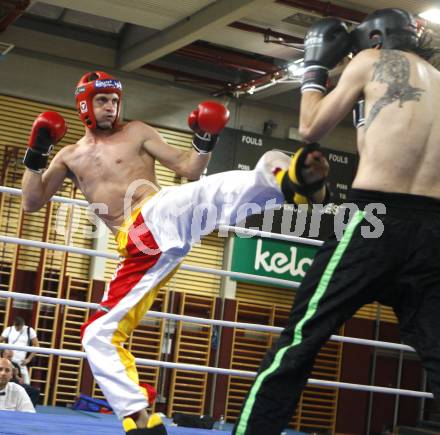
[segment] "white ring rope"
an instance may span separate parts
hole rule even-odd
[[[333,387],[352,390],[391,394],[409,396],[423,398],[433,398],[432,393],[402,389],[357,384],[316,379],[309,378],[307,384],[328,387]],[[180,370],[213,373],[224,375],[252,378],[256,377],[256,373],[248,371],[236,370],[204,366],[182,363],[176,363],[140,358],[134,359],[138,365],[145,366],[156,366]],[[68,350],[44,348],[29,346],[23,346],[0,343],[0,349],[6,349],[17,350],[41,354],[45,354],[77,358],[86,358],[85,352]]]
[[[213,373],[236,376],[251,377],[255,377],[255,372],[227,369],[183,363],[176,363],[157,360],[139,358],[135,358],[137,364],[144,366],[154,366],[191,371]],[[45,348],[30,346],[24,346],[12,344],[0,343],[0,348],[30,352],[38,354],[43,354],[61,356],[82,359],[87,357],[85,352],[81,351]]]
[[[75,199],[68,198],[60,196],[52,196],[49,201],[53,202],[64,203],[74,205],[78,205],[83,207],[87,207],[89,204],[89,202],[85,200]],[[5,186],[0,186],[0,193],[4,193],[17,196],[22,196],[22,190],[17,188],[13,188]]]
[[[203,324],[230,327],[241,329],[253,330],[262,332],[279,333],[284,329],[279,327],[241,322],[237,322],[213,319],[200,318],[191,316],[153,311],[148,311],[146,315],[148,317],[170,319],[178,321],[185,321],[191,323]],[[5,291],[0,291],[0,297],[27,300],[57,305],[61,305],[77,307],[89,309],[99,309],[100,305],[96,303],[91,303],[51,297],[42,296],[30,294]],[[402,344],[350,337],[335,335],[331,335],[329,340],[346,343],[357,344],[376,347],[413,352],[416,352],[412,347]]]
[[[225,230],[248,236],[257,236],[259,237],[273,239],[298,243],[315,246],[322,246],[324,242],[320,240],[303,238],[303,237],[273,233],[265,231],[254,229],[232,226],[224,225],[219,227],[219,230]]]
[[[247,229],[247,228],[224,225],[218,229],[228,231],[247,236],[255,236],[299,243],[316,246],[321,246],[324,241],[313,239],[309,239],[296,236],[272,233],[270,232],[253,229]],[[82,207],[88,207],[89,203],[85,200],[67,198],[60,196],[52,196],[49,201],[74,205],[78,205]],[[0,193],[5,193],[17,196],[21,196],[23,190],[4,186],[0,186]]]
[[[119,260],[120,258],[117,254],[89,249],[51,243],[0,235],[0,242],[12,244],[22,245],[44,249],[49,249],[58,251],[74,253],[86,255],[94,257],[101,257],[110,259]],[[221,276],[227,276],[233,278],[242,279],[280,285],[295,288],[299,288],[299,283],[283,279],[261,276],[239,272],[227,271],[219,269],[215,269],[183,264],[180,269],[184,270]]]
[[[195,317],[168,313],[149,311],[147,316],[159,318],[165,318],[190,322],[248,329],[266,332],[279,333],[283,328],[264,325],[199,318]],[[118,260],[119,256],[111,253],[82,248],[29,240],[4,236],[0,236],[0,242],[41,248]],[[362,391],[376,392],[426,398],[433,398],[433,394],[422,392],[393,388],[364,385],[313,379],[309,379],[308,384]],[[140,365],[158,366],[169,368],[247,377],[255,377],[255,373],[247,371],[225,369],[188,364],[176,363],[136,358],[136,362]],[[271,283],[297,288],[299,284],[286,280],[255,275],[187,265],[182,265],[180,269],[191,271],[235,278],[242,278],[260,282]],[[218,229],[229,231],[248,236],[256,236],[317,246],[321,246],[323,241],[288,235],[278,234],[252,229],[224,225]],[[57,298],[53,298],[34,295],[0,291],[0,297],[14,297],[18,299],[28,300],[93,309],[99,308],[99,304],[88,303]],[[333,335],[329,339],[339,342],[358,344],[414,352],[413,348],[405,345],[380,341]],[[0,348],[21,350],[32,352],[79,358],[85,358],[84,352],[11,345],[0,343]],[[89,205],[88,201],[57,196],[53,196],[50,201],[85,207]],[[22,190],[4,186],[0,186],[0,193],[22,196]]]

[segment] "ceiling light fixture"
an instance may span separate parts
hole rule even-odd
[[[420,17],[428,21],[438,24],[440,24],[440,9],[438,8],[431,8],[419,14],[419,18]]]
[[[302,77],[302,76],[304,72],[304,67],[303,58],[299,59],[298,59],[290,64],[289,64],[287,68],[289,73],[289,77]]]

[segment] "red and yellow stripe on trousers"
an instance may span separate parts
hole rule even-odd
[[[288,169],[290,158],[284,154],[276,151],[271,151],[264,154],[253,171],[233,171],[215,174],[181,186],[163,188],[144,204],[124,225],[117,237],[121,254],[123,258],[101,304],[102,308],[84,327],[82,340],[94,377],[116,414],[121,418],[132,414],[148,406],[145,391],[140,386],[133,356],[122,346],[144,314],[150,307],[160,287],[170,278],[193,245],[199,241],[203,235],[221,225],[233,225],[257,206],[262,210],[282,203],[284,198],[273,174],[274,168]],[[202,225],[204,210],[209,206],[209,219]],[[253,204],[252,208],[242,208],[246,204]]]
[[[171,261],[160,249],[151,232],[145,223],[141,208],[138,208],[124,223],[116,236],[118,250],[122,257],[101,303],[101,308],[82,326],[81,335],[90,366],[97,382],[116,414],[122,418],[148,406],[146,390],[139,385],[139,379],[133,355],[123,346],[146,312],[150,309],[159,290],[171,277],[177,269],[179,262]]]

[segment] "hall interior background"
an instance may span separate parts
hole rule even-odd
[[[247,331],[236,328],[219,328],[146,317],[130,339],[129,348],[138,357],[222,367],[246,370],[256,370],[263,355],[277,337],[273,334]],[[152,310],[204,317],[282,326],[286,320],[294,295],[292,290],[238,282],[234,299],[224,299],[225,282],[217,276],[180,270],[161,292]],[[5,244],[0,244],[0,289],[99,303],[105,284],[112,276],[117,261],[106,260],[100,265],[86,256]],[[225,415],[228,422],[234,422],[250,383],[247,378],[208,375],[204,373],[162,369],[155,367],[139,367],[141,380],[157,387],[160,397],[154,407],[170,416],[176,411],[197,414]],[[345,432],[362,427],[366,422],[348,411],[356,403],[366,416],[371,405],[373,428],[389,423],[394,405],[394,397],[309,386],[304,392],[291,426],[299,430]],[[34,214],[23,213],[17,196],[0,194],[0,234],[94,249],[94,239],[84,237],[84,230],[92,225],[82,209],[53,203]],[[30,127],[36,115],[45,110],[58,110],[66,119],[69,126],[68,134],[57,149],[78,139],[84,130],[73,108],[14,96],[2,95],[0,99],[0,149],[1,185],[19,188],[23,171],[21,162]],[[381,365],[373,383],[387,385],[397,381],[398,355],[388,352],[377,352],[372,349],[329,341],[320,352],[312,374],[314,378],[361,383],[371,382],[371,364]],[[81,350],[79,328],[90,313],[87,309],[55,306],[43,303],[35,304],[0,298],[0,327],[8,326],[15,315],[20,314],[37,330],[41,346],[64,349]],[[31,370],[32,383],[41,389],[43,404],[66,406],[72,403],[80,392],[97,397],[103,396],[92,377],[86,361],[73,358],[38,355]],[[398,341],[395,316],[388,308],[370,305],[359,311],[340,334],[393,341]],[[229,268],[227,252],[231,241],[215,234],[206,237],[191,252],[185,262],[212,268]],[[405,356],[402,388],[420,389],[422,375],[416,359]],[[191,134],[181,129],[157,126],[160,132],[170,144],[183,149],[190,148]],[[417,400],[402,397],[399,409],[399,422],[408,424],[417,418]],[[182,184],[188,182],[157,164],[158,178],[162,186]],[[70,181],[65,181],[60,195],[71,198],[83,198]],[[114,252],[115,244],[110,236],[105,250]],[[68,216],[65,226],[57,217]],[[69,218],[74,223],[69,234]],[[366,362],[359,365],[360,357]]]

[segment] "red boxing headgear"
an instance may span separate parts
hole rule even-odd
[[[81,120],[85,126],[91,129],[95,129],[97,127],[93,109],[93,96],[100,93],[115,93],[119,96],[119,100],[116,118],[113,124],[113,128],[117,126],[119,119],[121,107],[122,91],[122,86],[121,82],[105,72],[99,71],[92,72],[89,72],[83,75],[77,85],[75,93],[76,103],[77,109]]]

